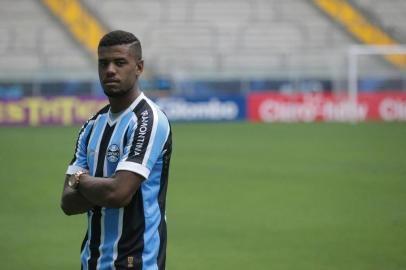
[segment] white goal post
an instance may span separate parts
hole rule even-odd
[[[406,56],[406,45],[402,44],[403,45],[392,45],[388,46],[378,45],[375,46],[371,45],[354,45],[349,47],[348,52],[348,88],[349,98],[351,102],[355,105],[357,104],[358,94],[358,85],[359,67],[358,69],[359,61],[359,56],[366,55],[381,55],[383,56],[388,55],[392,55],[401,54]]]
[[[406,55],[406,45],[381,46],[379,45],[374,46],[372,45],[354,45],[349,47],[348,52],[348,92],[350,100],[352,101],[354,105],[357,103],[358,91],[358,57],[362,55],[381,55],[402,54]]]

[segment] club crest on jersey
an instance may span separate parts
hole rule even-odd
[[[113,145],[110,145],[107,151],[107,159],[108,161],[113,163],[118,161],[119,160],[120,152],[119,147],[115,144],[111,144]]]

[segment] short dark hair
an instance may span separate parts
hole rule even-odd
[[[142,59],[142,51],[141,44],[138,38],[134,35],[132,33],[121,30],[116,30],[108,33],[103,36],[100,41],[98,47],[108,47],[117,45],[130,44],[131,44],[131,47],[134,51],[135,55],[138,59]]]

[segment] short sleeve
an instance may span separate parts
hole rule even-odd
[[[89,140],[90,135],[93,128],[94,122],[94,120],[88,120],[82,127],[78,135],[77,141],[76,143],[75,152],[73,158],[68,167],[66,174],[73,174],[79,170],[86,169],[87,171],[88,167],[87,158],[87,147]]]
[[[139,114],[136,120],[133,130],[129,130],[130,136],[121,159],[117,166],[116,171],[123,170],[131,171],[140,175],[146,179],[148,178],[153,167],[162,153],[163,148],[168,137],[170,128],[169,123],[165,115],[159,110],[153,107],[149,106]]]

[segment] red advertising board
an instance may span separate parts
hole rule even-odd
[[[338,122],[375,120],[382,121],[406,121],[406,93],[402,92],[368,93],[359,93],[356,104],[349,99],[347,95],[319,94],[306,94],[286,95],[266,92],[268,93],[253,93],[248,96],[247,104],[248,120],[256,122],[303,122],[326,121],[334,121]]]

